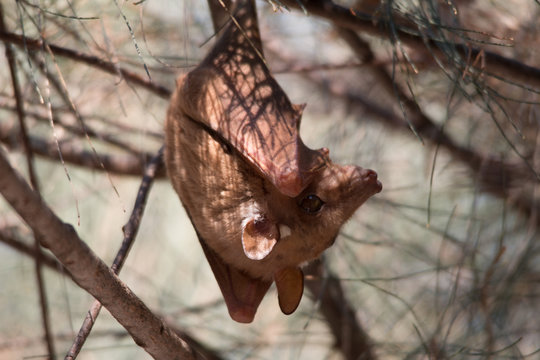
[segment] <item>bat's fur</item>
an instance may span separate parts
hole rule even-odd
[[[166,165],[173,185],[189,214],[207,254],[213,252],[209,262],[223,261],[222,268],[231,268],[251,279],[258,279],[265,284],[271,283],[278,272],[287,268],[294,268],[320,255],[322,251],[331,246],[341,226],[361,204],[382,189],[375,172],[352,166],[340,166],[331,162],[325,149],[314,151],[304,146],[298,133],[302,107],[292,105],[283,91],[271,76],[263,60],[253,1],[241,1],[244,5],[235,13],[244,30],[239,30],[234,24],[230,25],[209,55],[198,67],[188,74],[179,78],[176,91],[172,97],[165,127],[166,141]],[[249,258],[241,242],[250,221],[255,221],[252,232],[258,232],[277,241],[269,253],[262,253],[260,261]],[[302,205],[307,195],[315,195],[325,203],[318,212],[306,212]],[[264,285],[254,306],[253,315],[268,285]],[[216,275],[225,297],[230,296],[222,285],[223,279]],[[252,41],[245,39],[246,33]]]
[[[172,107],[169,113],[167,128],[167,149],[166,158],[169,175],[199,234],[214,251],[226,262],[256,278],[271,280],[274,273],[281,268],[295,266],[319,256],[321,252],[331,245],[340,227],[365,200],[381,189],[374,172],[351,166],[343,167],[330,162],[297,197],[292,198],[281,193],[274,185],[264,178],[244,159],[236,151],[226,152],[220,142],[215,140],[205,129],[185,116],[179,108]],[[291,234],[280,240],[269,255],[261,260],[251,260],[244,254],[241,241],[243,219],[259,215],[278,225],[287,225],[291,230]],[[298,204],[308,194],[316,194],[324,203],[320,212],[313,214],[304,212]]]

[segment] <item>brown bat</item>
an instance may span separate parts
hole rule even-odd
[[[299,127],[304,106],[293,105],[268,70],[263,55],[254,1],[242,0],[234,7],[233,16],[217,43],[199,66],[179,79],[169,107],[165,128],[166,148],[165,158],[169,176],[196,230],[202,247],[219,285],[232,319],[245,323],[251,322],[261,301],[272,282],[276,283],[280,308],[286,315],[294,312],[302,298],[304,277],[300,265],[316,258],[333,243],[341,226],[361,204],[383,188],[375,172],[354,166],[340,166],[331,162],[327,149],[311,150],[305,146],[299,136]]]

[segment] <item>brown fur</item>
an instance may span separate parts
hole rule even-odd
[[[340,166],[331,162],[325,149],[314,151],[304,146],[297,132],[303,107],[291,104],[283,91],[271,76],[260,56],[262,52],[252,1],[244,1],[247,5],[239,8],[238,19],[245,27],[243,33],[232,24],[201,65],[185,76],[180,77],[168,111],[165,129],[166,139],[165,159],[171,181],[190,217],[207,252],[211,252],[209,260],[215,273],[230,269],[239,274],[238,286],[225,283],[228,277],[216,275],[232,317],[239,321],[249,322],[267,288],[266,284],[256,297],[252,292],[252,283],[259,280],[265,284],[271,282],[276,274],[285,269],[294,268],[317,257],[332,244],[341,226],[361,204],[382,189],[375,172],[352,166]],[[278,240],[269,253],[260,260],[249,259],[242,245],[242,236],[246,236],[246,221],[265,220],[249,228],[251,232],[278,234]],[[307,213],[301,206],[303,199],[312,194],[318,196],[324,203],[319,212]],[[295,286],[302,286],[295,275],[285,286],[278,287],[278,291],[285,292]],[[249,314],[238,315],[237,308],[250,307]],[[293,295],[292,304],[286,306],[294,311],[297,295]],[[253,41],[248,42],[244,37],[247,32]],[[295,289],[291,294],[302,294]],[[240,284],[244,276],[246,285]]]

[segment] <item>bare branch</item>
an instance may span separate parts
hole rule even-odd
[[[151,158],[145,154],[143,158],[132,155],[100,154],[99,157],[104,166],[111,174],[135,176],[141,176],[144,172],[144,166]],[[84,149],[80,144],[76,144],[69,142],[59,142],[60,150],[65,162],[90,169],[99,171],[103,171],[102,167],[95,159],[93,152]],[[36,154],[52,160],[59,160],[59,155],[56,143],[37,137],[29,136],[31,150]],[[18,134],[18,130],[3,122],[0,126],[0,141],[12,149],[18,149],[21,145],[17,140]],[[156,177],[161,178],[165,178],[165,171],[160,171]]]
[[[203,343],[197,340],[186,331],[180,328],[171,321],[166,314],[160,317],[164,318],[168,325],[178,336],[186,341],[205,360],[219,360],[224,358],[219,353],[213,350]],[[29,246],[15,235],[17,233],[16,229],[0,229],[0,242],[5,244],[24,255],[31,257],[35,259],[38,256],[33,246]],[[70,275],[63,265],[54,258],[48,255],[42,254],[41,253],[43,265],[63,275]],[[68,340],[72,334],[64,336],[60,336],[60,338]],[[95,331],[92,336],[96,336]]]
[[[302,2],[309,14],[323,18],[348,29],[380,37],[391,38],[390,34],[383,18],[376,18],[369,15],[356,12],[336,4],[330,0],[310,0]],[[455,43],[450,45],[455,48],[464,59],[477,57],[482,53],[485,59],[486,67],[483,73],[499,78],[506,78],[536,87],[536,91],[540,91],[540,68],[528,65],[493,52],[468,46],[464,44]],[[396,26],[400,42],[411,47],[425,52],[426,42],[435,54],[442,55],[439,45],[443,45],[439,40],[430,38],[424,38],[417,34],[412,33]],[[301,8],[296,0],[281,0],[285,5],[298,9]],[[407,30],[416,28],[411,23]]]
[[[330,273],[323,275],[323,265],[321,261],[314,261],[305,270],[310,279],[306,283],[307,287],[315,298],[320,300],[320,310],[327,322],[331,330],[336,342],[335,346],[340,349],[345,359],[354,360],[358,359],[371,360],[377,359],[374,353],[369,336],[363,329],[358,320],[354,309],[349,303],[341,286],[340,280]]]
[[[15,235],[17,231],[7,228],[9,229],[0,229],[0,241],[15,250],[23,254],[31,257],[35,259],[39,256],[43,265],[53,270],[60,271],[65,274],[68,273],[64,269],[63,265],[54,258],[41,252],[37,252],[34,246],[30,246],[24,242]]]
[[[17,116],[19,123],[21,137],[25,152],[28,172],[30,178],[30,182],[36,194],[40,195],[40,188],[35,169],[33,158],[33,153],[29,143],[28,132],[25,120],[24,101],[21,92],[13,50],[10,44],[6,44],[5,48],[6,56],[9,66],[12,82],[13,92],[16,103]],[[40,238],[34,233],[34,247],[37,254],[35,264],[35,272],[38,289],[40,304],[42,323],[49,357],[54,360],[56,356],[53,336],[50,322],[48,301],[42,272]],[[4,32],[6,29],[4,21],[4,13],[2,5],[0,3],[0,31]]]
[[[51,51],[56,55],[68,58],[88,65],[111,74],[117,74],[121,76],[129,82],[140,86],[150,91],[163,98],[169,99],[171,91],[165,87],[155,83],[145,78],[126,69],[122,68],[115,64],[95,56],[71,49],[52,44],[48,44]],[[43,45],[43,41],[24,37],[13,33],[0,31],[0,40],[22,47],[26,46],[28,49],[37,50],[41,49]]]
[[[119,274],[121,270],[137,234],[151,186],[158,170],[163,167],[163,155],[164,147],[162,147],[158,153],[149,163],[146,168],[137,196],[133,210],[127,224],[123,226],[124,238],[120,248],[112,264],[111,268],[115,274]],[[95,300],[88,312],[86,317],[65,359],[75,359],[82,348],[94,325],[100,312],[102,305],[98,300]]]
[[[142,347],[156,359],[195,358],[195,354],[185,341],[181,339],[160,319],[151,312],[146,306],[95,254],[78,236],[72,226],[61,221],[43,201],[40,197],[33,192],[22,178],[10,165],[2,151],[0,157],[0,171],[3,175],[0,179],[0,192],[15,210],[36,233],[40,235],[44,246],[50,249],[71,274],[75,282],[99,300],[131,335],[136,343]]]

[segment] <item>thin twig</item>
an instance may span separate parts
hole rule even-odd
[[[377,359],[373,350],[370,338],[363,328],[356,316],[356,312],[345,297],[344,291],[338,278],[328,272],[325,275],[323,281],[323,266],[321,261],[314,261],[307,266],[304,271],[309,278],[306,282],[307,287],[315,298],[320,300],[320,310],[329,326],[336,342],[335,346],[340,349],[345,359],[352,360],[360,359],[369,360],[373,360]]]
[[[86,128],[87,134],[92,138],[100,141],[139,158],[150,158],[153,156],[148,152],[144,152],[138,149],[130,143],[126,142],[121,139],[123,137],[116,134],[108,129],[107,132],[95,130],[95,129],[87,125]],[[54,114],[56,112],[53,108],[53,119],[56,125],[61,127],[77,137],[85,136],[83,130],[79,127],[71,124],[62,117]],[[25,114],[26,118],[31,118],[39,122],[44,123],[49,122],[49,119],[38,112],[26,109]],[[0,108],[4,109],[4,110],[16,112],[15,108],[7,105],[0,102]],[[159,141],[162,141],[162,136],[157,134],[149,134],[154,137]],[[132,130],[137,131],[141,131],[143,130],[131,129],[125,129],[128,131]],[[124,135],[123,131],[120,135]]]
[[[148,129],[143,129],[133,125],[119,122],[116,118],[112,121],[109,117],[93,114],[85,114],[83,116],[86,122],[96,122],[104,124],[107,128],[107,132],[93,128],[89,130],[88,134],[92,137],[124,150],[135,153],[139,151],[124,141],[118,139],[119,135],[125,136],[127,134],[135,134],[139,135],[144,131],[144,135],[159,142],[163,142],[163,133],[159,131]],[[82,136],[82,130],[62,118],[68,114],[72,114],[70,110],[61,106],[53,106],[54,122],[77,136]],[[43,109],[42,104],[37,104],[28,99],[25,99],[25,115],[46,124],[49,120],[43,113]],[[0,108],[15,113],[16,109],[11,95],[0,92]],[[128,145],[128,149],[124,148]]]
[[[33,258],[35,262],[38,256],[35,247],[30,245],[18,238],[15,229],[9,228],[0,228],[0,241],[10,247],[16,251]],[[53,270],[62,272],[63,274],[67,273],[61,263],[57,261],[54,257],[41,253],[41,262],[43,266],[47,266],[48,268]]]
[[[71,59],[76,61],[81,62],[98,69],[114,75],[120,74],[127,81],[140,86],[150,91],[163,98],[168,99],[171,94],[171,90],[163,86],[138,75],[126,69],[122,68],[111,62],[107,61],[95,56],[71,49],[52,44],[47,44],[53,54]],[[40,50],[43,45],[43,41],[26,37],[16,34],[8,32],[0,32],[0,40],[5,42],[14,44],[20,47],[26,47],[32,50]]]
[[[135,155],[141,153],[134,146],[115,137],[111,136],[104,136],[87,124],[86,119],[79,111],[72,100],[62,79],[55,76],[46,68],[45,62],[39,59],[35,55],[31,53],[30,56],[32,60],[45,77],[46,75],[53,87],[63,100],[70,114],[77,120],[79,127],[65,124],[59,121],[58,117],[54,115],[54,108],[53,111],[53,119],[56,125],[60,125],[71,132],[83,137],[85,137],[91,149],[95,152],[95,148],[91,139],[97,138],[123,150],[128,151]],[[99,156],[95,154],[97,162],[99,162]]]
[[[123,203],[117,188],[110,174],[104,164],[101,160],[94,146],[86,128],[84,121],[73,101],[70,95],[66,84],[62,74],[54,56],[47,42],[43,40],[44,48],[49,54],[55,66],[58,77],[57,78],[49,71],[44,63],[39,65],[48,80],[54,87],[77,120],[80,125],[83,132],[84,136],[90,147],[95,160],[104,171],[111,186],[122,206],[123,209],[124,207]],[[51,119],[52,117],[52,110],[51,112]]]
[[[110,173],[127,176],[141,176],[144,172],[144,166],[151,159],[146,153],[142,157],[131,155],[123,155],[100,153],[100,159]],[[60,142],[59,144],[62,155],[65,162],[93,170],[102,171],[103,169],[100,164],[96,162],[93,153],[84,149],[78,144],[74,144],[70,142]],[[55,161],[59,160],[59,155],[55,142],[36,136],[29,136],[30,145],[33,153]],[[17,139],[19,135],[19,130],[2,121],[0,124],[0,141],[10,148],[15,150],[20,148],[20,143]],[[161,170],[155,177],[161,179],[165,177],[165,171]]]
[[[472,58],[476,58],[482,52],[486,62],[489,66],[485,74],[491,76],[500,76],[500,74],[505,74],[504,78],[533,85],[540,89],[540,68],[528,65],[516,60],[498,54],[493,52],[468,46],[461,43],[443,44],[436,39],[424,38],[420,34],[416,34],[406,31],[416,27],[411,24],[406,24],[409,26],[396,27],[396,33],[399,37],[399,41],[403,44],[418,49],[424,49],[427,41],[435,53],[442,54],[441,47],[453,47],[463,58],[467,58],[469,52]],[[328,20],[341,26],[355,31],[359,31],[363,33],[386,38],[389,36],[386,24],[384,19],[353,11],[349,8],[344,7],[336,4],[330,0],[320,0],[316,1],[304,1],[305,8],[309,14]],[[283,0],[281,1],[292,8],[301,9],[295,0]]]
[[[162,147],[154,158],[148,163],[138,191],[136,200],[128,222],[123,226],[124,238],[111,267],[112,271],[117,275],[121,270],[137,234],[150,190],[153,182],[159,169],[163,167],[163,157],[164,147]],[[72,360],[76,358],[90,333],[102,307],[101,303],[97,300],[95,300],[88,312],[84,321],[71,347],[65,357],[66,360]]]
[[[34,166],[33,155],[29,142],[28,133],[25,120],[24,101],[21,92],[17,73],[16,62],[13,50],[10,44],[6,44],[5,49],[6,56],[9,66],[19,125],[21,138],[25,151],[27,166],[30,182],[35,192],[40,196],[40,191],[39,184]],[[42,257],[39,236],[34,233],[34,248],[37,255],[35,258],[35,272],[42,318],[42,324],[49,357],[54,360],[56,358],[56,354],[53,335],[50,322],[47,294],[42,272]],[[2,5],[0,3],[0,31],[5,32],[4,13]]]
[[[166,322],[177,335],[183,339],[206,360],[220,360],[224,358],[216,351],[210,348],[205,344],[198,341],[190,334],[176,325],[170,315],[160,314],[156,314],[161,318],[163,318]],[[21,254],[34,258],[37,256],[33,247],[28,245],[16,235],[19,232],[17,228],[0,229],[0,241]],[[47,266],[50,269],[62,275],[70,275],[61,263],[51,256],[43,254],[43,265]],[[208,307],[208,304],[204,307],[193,309],[184,309],[181,311],[192,311],[199,312]],[[57,338],[68,340],[73,336],[69,335],[57,335]],[[96,336],[96,331],[94,331],[92,336]],[[124,335],[123,332],[118,335]],[[222,303],[221,299],[218,303]]]

